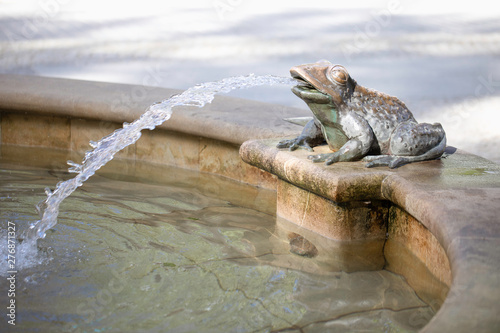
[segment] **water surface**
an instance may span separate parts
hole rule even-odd
[[[0,320],[0,330],[31,332],[266,332],[274,331],[331,332],[369,331],[374,332],[416,332],[432,317],[433,312],[399,276],[384,270],[348,272],[333,269],[325,263],[325,257],[307,258],[290,253],[288,241],[276,223],[274,193],[245,186],[219,177],[173,168],[147,166],[155,178],[139,177],[133,171],[125,175],[109,174],[115,167],[111,166],[102,170],[63,202],[58,224],[48,231],[46,238],[38,241],[39,253],[33,258],[18,258],[16,295],[17,323],[15,328],[7,324],[5,317]],[[13,221],[20,230],[38,217],[34,205],[45,197],[44,190],[46,186],[71,177],[64,169],[65,156],[61,157],[61,169],[49,153],[50,162],[34,158],[34,163],[21,165],[9,156],[11,151],[3,147],[0,163],[0,215],[2,260],[0,270],[5,275],[6,224]],[[0,281],[0,304],[7,305],[7,282],[4,277]],[[16,154],[29,156],[32,150],[25,151],[15,148]]]

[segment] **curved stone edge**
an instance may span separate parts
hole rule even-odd
[[[452,270],[452,285],[447,297],[438,313],[421,332],[470,332],[474,331],[487,332],[498,332],[500,328],[500,320],[498,316],[498,306],[500,299],[500,226],[499,216],[500,188],[456,188],[429,190],[423,190],[403,177],[391,174],[380,184],[385,198],[403,208],[431,231],[440,242],[448,256]]]
[[[175,94],[179,94],[181,90],[170,89],[157,87],[55,78],[6,74],[0,74],[0,109],[66,117],[100,120],[121,123],[134,121],[152,104],[166,99]],[[158,128],[199,136],[239,145],[250,139],[288,136],[300,131],[300,127],[283,119],[309,115],[306,110],[224,96],[216,96],[213,102],[202,108],[192,107],[176,107],[171,118]]]
[[[431,231],[446,252],[452,269],[452,285],[443,306],[421,332],[500,332],[500,318],[497,313],[500,298],[500,165],[471,154],[448,147],[449,156],[444,159],[407,165],[395,170],[384,168],[366,169],[363,162],[341,163],[330,166],[311,163],[306,157],[312,153],[301,150],[292,152],[275,148],[277,139],[247,141],[240,147],[240,155],[245,162],[267,171],[292,184],[336,202],[380,199],[389,201],[405,210]],[[315,149],[315,153],[321,153],[323,148]]]

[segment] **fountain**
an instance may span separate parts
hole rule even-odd
[[[179,112],[164,113],[163,102],[151,108],[163,114],[148,125],[133,122],[151,102],[179,92],[163,89],[148,89],[150,100],[134,101],[127,111],[116,112],[111,102],[130,92],[134,86],[2,75],[1,108],[2,163],[12,164],[7,174],[28,186],[13,186],[23,199],[2,195],[3,219],[18,223],[30,215],[13,207],[34,203],[28,189],[38,190],[37,201],[43,193],[40,174],[62,180],[71,176],[60,168],[58,161],[77,160],[90,138],[94,139],[125,122],[130,122],[112,135],[128,131],[135,144],[125,150],[62,204],[58,224],[47,229],[36,226],[29,231],[34,237],[50,235],[37,241],[45,266],[17,267],[17,323],[23,327],[73,332],[89,330],[200,331],[238,330],[243,331],[289,330],[318,331],[363,328],[433,332],[482,330],[495,332],[499,324],[493,309],[499,298],[495,279],[499,269],[494,249],[496,230],[491,218],[497,210],[499,166],[448,146],[446,159],[414,163],[395,169],[382,168],[366,169],[362,162],[343,162],[328,166],[311,163],[305,150],[287,151],[275,147],[283,137],[295,137],[300,128],[281,119],[308,116],[308,112],[230,98],[218,98],[205,108],[179,106]],[[82,172],[93,159],[90,152],[81,164],[71,163],[72,171]],[[339,307],[347,298],[353,301],[345,314]],[[263,81],[292,84],[291,79],[271,78]],[[109,148],[106,138],[93,149]],[[329,147],[316,147],[314,152],[327,153]],[[159,128],[141,133],[139,128]],[[12,328],[2,320],[0,327]],[[159,122],[172,116],[164,125]]]

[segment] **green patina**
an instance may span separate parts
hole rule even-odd
[[[464,170],[459,172],[460,175],[471,176],[477,176],[486,175],[487,173],[485,168],[472,168],[474,169],[470,169]]]

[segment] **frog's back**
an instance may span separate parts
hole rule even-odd
[[[397,98],[374,90],[357,85],[347,104],[348,109],[355,112],[363,117],[370,125],[382,149],[385,144],[389,141],[391,134],[400,123],[411,121],[416,122],[411,112],[402,101]]]

